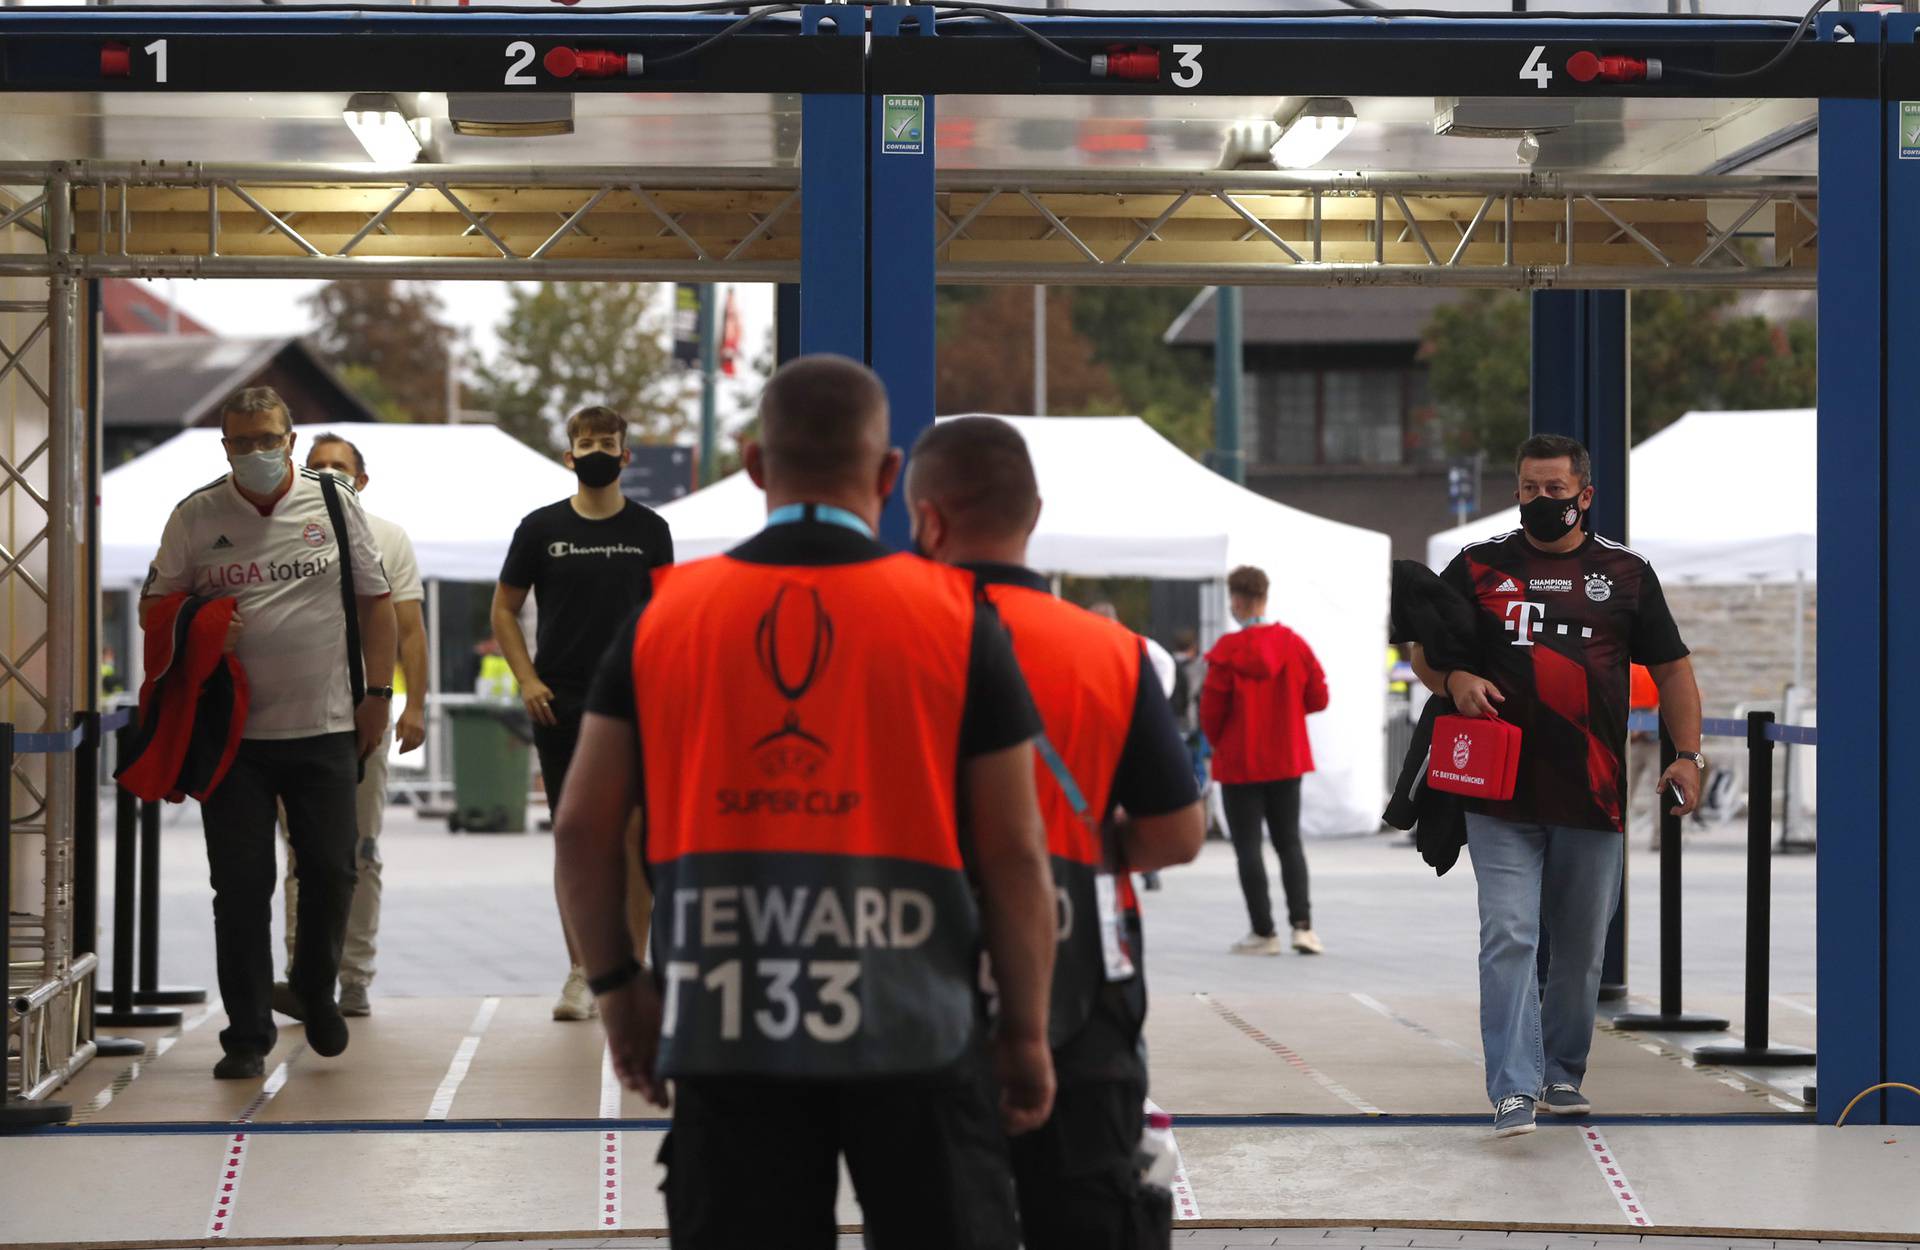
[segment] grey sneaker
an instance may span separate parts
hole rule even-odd
[[[1590,1102],[1577,1087],[1569,1083],[1557,1083],[1550,1086],[1546,1091],[1543,1105],[1548,1112],[1557,1115],[1566,1116],[1586,1114],[1592,1110]]]
[[[1251,932],[1230,947],[1230,952],[1235,954],[1277,956],[1281,954],[1284,948],[1280,937],[1276,934],[1263,936]]]
[[[340,1014],[345,1017],[366,1017],[370,1015],[368,988],[365,984],[343,981],[340,985],[338,1005]]]
[[[1512,1095],[1501,1100],[1495,1109],[1494,1126],[1494,1137],[1503,1138],[1532,1133],[1536,1129],[1535,1099],[1522,1095]]]

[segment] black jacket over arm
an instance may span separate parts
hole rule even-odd
[[[1442,672],[1476,668],[1478,651],[1473,605],[1424,565],[1404,560],[1392,563],[1390,642],[1419,644],[1430,667]],[[1457,862],[1460,850],[1466,843],[1466,801],[1460,796],[1433,789],[1425,784],[1434,719],[1457,710],[1446,696],[1434,696],[1426,704],[1383,819],[1391,827],[1412,831],[1422,858],[1442,876]]]

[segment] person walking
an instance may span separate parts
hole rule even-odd
[[[1670,809],[1685,815],[1698,805],[1705,762],[1700,750],[1701,703],[1689,656],[1651,564],[1639,553],[1592,533],[1587,522],[1595,496],[1588,450],[1573,439],[1544,435],[1525,440],[1515,458],[1521,529],[1462,549],[1441,578],[1475,607],[1481,669],[1435,670],[1417,646],[1412,661],[1421,681],[1467,716],[1503,718],[1521,730],[1518,776],[1511,801],[1470,800],[1465,823],[1479,898],[1481,1030],[1496,1137],[1532,1132],[1538,1103],[1558,1116],[1586,1115],[1592,1108],[1583,1086],[1595,1022],[1606,936],[1621,889],[1630,663],[1646,664],[1658,691],[1662,715],[1681,756],[1657,781],[1659,793],[1676,786],[1682,800]],[[1541,938],[1549,947],[1544,986],[1536,965]]]
[[[612,408],[592,405],[573,413],[565,424],[569,448],[563,459],[580,483],[573,496],[529,513],[516,528],[495,589],[490,616],[494,635],[514,677],[533,728],[534,744],[550,814],[557,810],[578,741],[588,689],[597,664],[624,621],[651,594],[651,571],[673,563],[672,536],[667,522],[654,510],[624,497],[618,482],[630,459],[627,420]],[[564,933],[571,967],[552,1012],[554,1020],[575,1021],[591,1018],[595,1008],[571,934]],[[530,591],[537,606],[536,652],[530,653],[519,618]],[[643,878],[635,874],[635,916],[643,916],[650,903]]]
[[[1300,831],[1301,778],[1315,768],[1305,717],[1328,707],[1329,695],[1322,667],[1307,642],[1287,627],[1266,620],[1269,578],[1259,567],[1240,566],[1229,574],[1230,610],[1240,629],[1222,637],[1206,657],[1207,669],[1200,700],[1201,727],[1214,749],[1213,776],[1218,784],[1250,921],[1250,933],[1231,947],[1236,954],[1279,955],[1284,948],[1275,928],[1261,837],[1263,825],[1278,855],[1290,926],[1292,949],[1301,954],[1323,954],[1324,946],[1312,926],[1309,873]]]
[[[364,512],[389,580],[397,625],[399,676],[404,679],[405,702],[395,725],[367,757],[356,795],[357,825],[356,861],[357,875],[340,964],[338,1003],[342,1016],[352,1018],[370,1015],[369,989],[374,977],[382,886],[379,840],[384,824],[391,745],[397,736],[402,755],[421,748],[426,736],[425,702],[429,687],[427,642],[423,614],[424,591],[412,542],[400,525]],[[312,472],[330,472],[363,496],[370,480],[363,455],[356,445],[337,434],[323,433],[313,439],[305,462]],[[297,948],[299,879],[296,856],[289,852],[283,886],[285,942],[289,970]],[[298,1020],[302,1010],[287,981],[274,985],[274,1008]]]
[[[295,436],[286,403],[269,387],[241,389],[223,404],[220,419],[230,473],[181,500],[169,516],[141,595],[140,616],[146,627],[160,599],[176,593],[234,597],[238,607],[227,641],[246,671],[250,694],[243,737],[225,781],[201,802],[211,879],[219,989],[229,1019],[214,1076],[221,1079],[258,1078],[278,1035],[272,1016],[271,906],[276,873],[274,842],[278,809],[284,806],[301,884],[299,938],[288,979],[314,1053],[332,1058],[346,1049],[350,1035],[334,995],[355,882],[356,796],[359,769],[384,737],[390,720],[397,625],[379,549],[354,492],[330,476],[294,466]],[[363,653],[364,698],[355,706],[349,638],[356,636]],[[347,597],[356,605],[353,618],[344,616]]]
[[[760,437],[744,447],[746,472],[767,493],[767,528],[724,555],[657,572],[655,593],[608,652],[591,689],[575,767],[594,784],[567,786],[555,823],[562,907],[598,996],[612,1063],[621,1081],[663,1107],[672,1081],[674,1119],[661,1153],[671,1241],[683,1250],[764,1245],[819,1250],[836,1244],[835,1190],[843,1157],[862,1206],[867,1244],[879,1250],[1005,1250],[1019,1241],[1004,1139],[1046,1122],[1055,1086],[1045,1027],[1055,944],[1055,906],[1035,788],[1036,714],[1004,631],[966,573],[885,549],[872,536],[902,459],[889,445],[885,389],[868,368],[840,357],[809,356],[781,367],[759,401]],[[629,812],[644,807],[642,859],[657,891],[651,977],[636,962],[624,902]],[[990,954],[998,1004],[989,1060],[978,954]]]
[[[921,435],[909,460],[907,491],[916,551],[971,571],[1006,626],[1045,728],[1035,772],[1058,891],[1072,923],[1062,926],[1054,968],[1049,1036],[1058,1086],[1053,1115],[1041,1129],[1013,1142],[1012,1154],[1026,1250],[1165,1248],[1170,1238],[1171,1195],[1142,1187],[1137,1160],[1148,1081],[1142,1035],[1146,1006],[1139,906],[1128,876],[1188,862],[1199,852],[1205,831],[1188,753],[1139,635],[1052,596],[1047,578],[1026,567],[1027,546],[1041,508],[1029,451],[1017,430],[995,417],[963,417],[939,423]]]

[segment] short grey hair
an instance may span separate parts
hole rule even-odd
[[[264,386],[244,387],[229,396],[221,405],[220,412],[222,435],[226,436],[226,420],[229,415],[239,415],[277,411],[282,415],[283,433],[291,433],[291,414],[286,403],[273,388]]]

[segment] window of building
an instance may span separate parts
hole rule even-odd
[[[1414,416],[1429,404],[1425,369],[1395,365],[1387,367],[1307,368],[1271,369],[1246,375],[1243,441],[1250,463],[1279,466],[1334,465],[1388,465],[1444,459],[1444,450],[1434,439],[1416,436]]]

